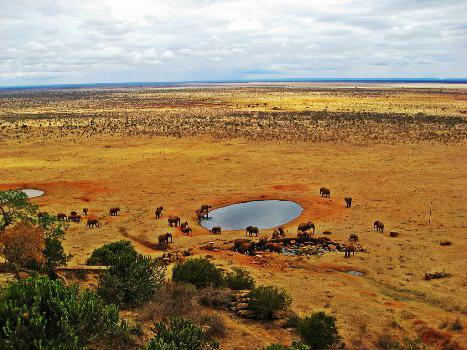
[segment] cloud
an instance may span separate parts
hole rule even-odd
[[[464,17],[467,10],[467,2],[452,0],[291,0],[286,2],[278,0],[100,0],[41,0],[0,0],[0,47],[0,85],[36,84],[45,80],[51,83],[73,83],[92,82],[198,80],[317,77],[467,77],[467,28]]]

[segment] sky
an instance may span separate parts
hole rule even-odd
[[[309,78],[467,78],[467,0],[461,0],[171,0],[0,0],[0,86],[71,83],[180,81]]]

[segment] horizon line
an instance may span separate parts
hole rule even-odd
[[[463,84],[467,84],[467,78],[288,78],[276,79],[273,78],[269,79],[226,79],[204,80],[185,80],[163,81],[133,81],[111,82],[98,82],[76,83],[63,83],[41,84],[7,85],[0,85],[1,90],[15,89],[54,88],[92,87],[95,86],[135,86],[168,85],[210,84],[224,84],[247,83],[253,83],[282,82],[286,83],[291,82],[349,82],[360,83],[383,82],[401,82],[424,83],[424,82],[453,84],[458,83]]]

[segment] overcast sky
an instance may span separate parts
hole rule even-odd
[[[444,77],[467,78],[467,0],[461,0],[241,0],[11,0],[0,0],[0,86],[15,85],[64,83],[252,79],[359,77]]]

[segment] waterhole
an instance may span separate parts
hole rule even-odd
[[[302,213],[303,209],[300,205],[292,201],[276,200],[260,200],[254,201],[244,202],[230,205],[213,210],[209,214],[209,218],[202,221],[202,226],[209,229],[215,226],[221,226],[222,230],[243,230],[248,226],[255,226],[261,229],[269,229],[291,221],[296,218]]]

